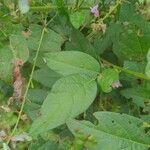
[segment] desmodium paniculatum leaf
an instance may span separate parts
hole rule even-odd
[[[73,118],[82,113],[91,105],[96,96],[97,92],[97,85],[94,79],[92,79],[89,77],[85,75],[75,74],[74,74],[63,77],[56,82],[52,88],[52,89],[45,100],[42,106],[40,114],[41,114],[33,123],[30,132],[31,136],[36,136],[51,129],[53,129],[65,123],[68,118]]]
[[[64,52],[50,53],[46,53],[44,59],[45,59],[48,66],[50,68],[60,74],[65,75],[73,74],[77,73],[81,73],[89,75],[94,77],[95,76],[99,73],[100,69],[100,65],[96,59],[89,55],[85,53],[76,51],[62,51]]]

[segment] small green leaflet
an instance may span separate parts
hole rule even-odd
[[[73,118],[85,111],[92,103],[96,96],[97,92],[97,85],[95,81],[89,77],[84,75],[74,74],[64,77],[63,77],[56,82],[53,87],[50,93],[49,93],[42,106],[40,115],[33,123],[31,127],[30,134],[32,136],[36,136],[39,134],[46,132],[51,129],[58,127],[60,125],[64,124],[68,118]]]
[[[110,86],[114,83],[113,82],[119,81],[119,74],[117,70],[115,69],[107,68],[109,69],[106,69],[98,76],[97,81],[100,86],[102,90],[103,91],[107,93],[111,92],[112,91],[112,87]]]
[[[142,129],[143,121],[143,120],[124,114],[115,113],[111,112],[98,112],[94,113],[94,115],[97,119],[98,120],[98,124],[97,126],[87,121],[79,121],[72,119],[66,122],[68,126],[71,131],[74,135],[79,137],[78,135],[86,137],[87,140],[89,136],[90,137],[94,139],[95,139],[95,143],[91,148],[87,147],[88,149],[93,150],[113,150],[124,150],[148,150],[149,145],[150,143],[148,134],[145,133],[145,129],[143,127]]]
[[[64,75],[68,75],[78,73],[83,73],[88,75],[95,76],[99,73],[100,69],[100,66],[98,62],[91,56],[85,53],[76,51],[64,51],[60,52],[52,53],[47,53],[44,58],[45,59],[48,66],[50,68],[60,74],[66,76]]]
[[[75,12],[74,11],[71,15],[70,13],[70,20],[73,26],[78,29],[80,26],[84,24],[86,16],[87,16],[87,11],[83,10]]]

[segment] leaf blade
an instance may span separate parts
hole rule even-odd
[[[53,70],[59,73],[60,74],[64,75],[68,75],[78,73],[83,73],[94,76],[97,75],[100,69],[100,65],[99,64],[94,58],[87,54],[81,52],[73,51],[62,51],[64,52],[50,53],[45,55],[45,57],[48,67],[49,67]]]
[[[111,150],[112,148],[116,150],[120,150],[124,149],[128,150],[132,149],[133,150],[147,150],[149,145],[148,142],[148,136],[143,138],[141,135],[145,134],[143,129],[142,131],[138,126],[135,125],[140,123],[140,124],[144,123],[140,119],[127,115],[123,114],[123,115],[117,113],[107,112],[97,112],[93,115],[98,119],[99,123],[97,126],[94,125],[89,122],[85,121],[79,121],[71,119],[73,120],[68,120],[67,124],[69,128],[76,137],[77,133],[77,131],[84,135],[85,136],[90,136],[96,139],[97,144],[94,145],[91,149],[95,150],[97,149],[101,150],[108,149],[106,150]],[[132,133],[133,127],[135,127],[134,131],[134,135],[132,135],[133,131]],[[127,124],[128,121],[131,121],[131,125],[129,127],[129,123]],[[118,122],[116,121],[122,121],[122,123]],[[135,136],[134,138],[133,140],[133,136]],[[111,121],[113,120],[114,122]]]
[[[75,74],[76,75],[72,75],[65,77],[62,78],[55,83],[52,89],[50,94],[47,97],[42,106],[41,111],[41,115],[33,124],[30,131],[31,135],[36,136],[41,133],[57,127],[58,126],[65,123],[68,118],[72,118],[75,117],[86,110],[90,105],[93,101],[96,95],[97,91],[97,86],[95,81],[88,77],[83,75]]]

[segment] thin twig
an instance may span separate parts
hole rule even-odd
[[[32,60],[34,60],[33,65],[30,76],[27,86],[26,91],[25,89],[25,94],[23,95],[23,99],[20,111],[19,110],[19,114],[15,125],[12,132],[11,133],[10,137],[7,142],[8,145],[10,141],[12,136],[13,136],[16,131],[17,128],[20,120],[21,118],[21,117],[24,107],[26,100],[27,94],[31,83],[32,79],[36,64],[38,56],[42,42],[45,30],[45,26],[43,29],[39,43],[39,45],[34,59]]]
[[[57,11],[56,14],[46,23],[46,27],[47,26],[57,17],[58,13]]]
[[[41,46],[44,35],[45,29],[48,24],[57,16],[57,12],[55,16],[54,14],[54,16],[45,26],[42,31],[39,43],[35,57],[33,60],[33,65],[30,76],[27,86],[27,87],[23,96],[23,98],[20,111],[19,110],[19,114],[15,125],[12,132],[11,133],[10,137],[7,142],[8,145],[10,141],[12,136],[13,136],[16,131],[17,128],[22,114],[26,100],[27,95],[30,85],[32,85],[32,81],[33,75],[35,68],[38,56]]]

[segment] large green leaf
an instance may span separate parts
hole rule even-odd
[[[74,51],[61,51],[63,52],[52,53],[48,53],[45,55],[45,59],[47,63],[48,67],[49,67],[53,70],[59,73],[59,74],[66,75],[78,73],[82,73],[94,76],[97,75],[100,69],[100,65],[99,64],[94,58],[87,54],[82,52]]]
[[[63,36],[61,36],[52,30],[51,29],[47,29],[44,35],[41,46],[41,51],[45,51],[54,52],[59,51],[61,50],[61,46],[64,41],[65,40],[61,37]],[[42,31],[42,27],[38,25],[33,24],[33,26],[32,24],[30,28],[31,32],[31,33],[28,39],[29,48],[34,49],[32,50],[37,50],[39,43]]]
[[[148,148],[150,143],[148,134],[146,134],[144,128],[142,128],[143,122],[142,120],[125,114],[114,113],[110,112],[97,112],[93,115],[98,119],[98,125],[96,126],[93,124],[89,122],[85,121],[79,121],[71,119],[67,122],[67,124],[69,128],[76,137],[79,134],[83,135],[88,141],[88,137],[90,137],[96,140],[94,145],[89,149],[92,150],[113,150],[111,149],[118,150],[123,150],[121,149],[128,150],[148,150]]]
[[[95,81],[90,78],[89,77],[77,74],[73,74],[75,75],[70,75],[62,78],[55,83],[51,91],[45,100],[42,106],[41,110],[41,114],[38,119],[33,122],[30,132],[31,136],[35,136],[42,133],[54,128],[55,128],[60,125],[65,123],[68,118],[72,118],[75,117],[85,111],[90,105],[93,101],[96,95],[97,91],[97,86]]]

